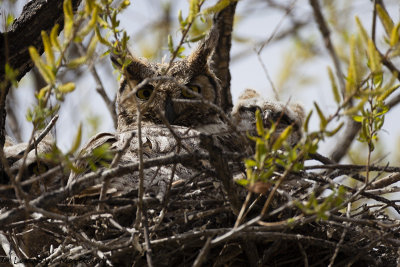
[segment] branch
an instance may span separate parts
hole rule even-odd
[[[226,112],[230,110],[233,106],[232,102],[232,98],[230,88],[231,77],[229,69],[230,57],[231,43],[233,26],[233,22],[237,1],[233,0],[230,5],[214,16],[213,23],[214,27],[217,27],[219,33],[218,42],[214,52],[212,56],[212,63],[213,61],[216,76],[220,79],[221,85],[221,91],[219,94],[219,99],[221,108]]]
[[[77,179],[67,186],[51,192],[46,193],[29,202],[29,206],[34,206],[38,208],[45,208],[53,206],[63,200],[80,192],[87,187],[100,183],[102,180],[117,176],[117,175],[121,176],[125,174],[131,173],[139,169],[139,163],[132,163],[126,165],[98,172],[92,172]],[[147,160],[143,162],[143,168],[149,168],[154,166],[167,165],[177,163],[186,163],[190,162],[195,163],[203,159],[207,159],[208,155],[197,153],[186,154],[186,153],[181,155],[170,155]],[[25,219],[26,213],[24,204],[18,207],[0,214],[0,225],[5,225],[15,221]]]
[[[5,76],[5,64],[8,63],[14,70],[18,70],[18,75],[17,80],[20,80],[33,66],[28,50],[28,46],[34,46],[41,54],[43,51],[43,45],[41,35],[41,31],[50,31],[54,25],[58,23],[60,26],[60,32],[63,28],[63,1],[57,0],[39,0],[35,1],[29,1],[24,7],[22,13],[19,18],[14,21],[10,31],[4,33],[0,33],[0,80],[4,80]],[[82,0],[72,0],[73,9],[76,10]]]
[[[324,40],[325,45],[333,61],[338,79],[339,79],[339,83],[343,98],[345,95],[345,83],[339,59],[335,50],[332,43],[330,36],[330,31],[321,10],[318,0],[309,0],[310,4],[312,7],[314,14],[315,19],[318,26],[321,34]]]

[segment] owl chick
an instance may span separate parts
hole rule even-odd
[[[272,123],[278,122],[275,133],[276,138],[284,129],[290,125],[293,125],[293,131],[287,140],[291,146],[295,144],[302,138],[302,125],[304,121],[305,115],[303,107],[297,103],[284,103],[276,101],[266,100],[257,92],[251,89],[246,89],[239,98],[236,104],[233,108],[231,115],[239,130],[244,132],[249,131],[252,135],[256,134],[256,121],[255,116],[256,110],[260,111],[263,121],[264,128],[270,128]]]

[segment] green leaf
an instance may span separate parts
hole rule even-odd
[[[51,88],[51,87],[52,86],[48,85],[46,86],[41,89],[40,90],[38,94],[37,95],[37,99],[40,100],[44,98],[46,94]]]
[[[249,180],[245,179],[240,179],[236,180],[236,183],[242,186],[247,186],[249,184]]]
[[[204,33],[199,35],[198,35],[189,39],[188,38],[188,42],[196,42],[203,39],[206,35],[206,33]]]
[[[399,37],[400,23],[399,23],[394,27],[393,27],[390,37],[390,46],[392,46],[392,47],[399,43]]]
[[[95,51],[97,44],[99,40],[97,36],[95,35],[93,35],[90,41],[87,51],[86,57],[88,58],[92,58],[93,55]]]
[[[7,13],[6,24],[6,28],[10,27],[12,24],[14,20],[15,19],[13,14],[9,13],[8,15]]]
[[[348,69],[348,73],[346,87],[346,92],[350,95],[354,93],[358,86],[359,77],[358,76],[358,67],[356,48],[356,41],[355,36],[352,36],[350,42],[350,59]]]
[[[206,15],[218,13],[219,12],[229,5],[232,1],[233,2],[238,0],[220,0],[214,5],[205,9],[202,13],[202,14]]]
[[[17,79],[16,79],[18,75],[18,71],[11,68],[9,64],[6,61],[5,68],[5,74],[6,80],[11,81],[11,82],[13,85],[13,86],[17,87]]]
[[[98,15],[98,9],[97,5],[95,5],[92,12],[91,17],[91,18],[88,23],[84,28],[79,31],[78,36],[83,37],[87,35],[95,26],[97,21]]]
[[[309,128],[308,127],[312,113],[313,113],[312,109],[307,116],[304,124],[304,130],[307,134]]]
[[[259,136],[264,136],[265,134],[265,130],[263,124],[263,120],[261,116],[261,113],[259,109],[257,109],[255,114],[256,118],[256,126],[257,132]]]
[[[389,96],[396,90],[400,87],[400,85],[397,85],[393,86],[387,90],[377,98],[378,101],[382,101],[387,100],[385,99]]]
[[[55,80],[55,76],[50,67],[45,64],[42,60],[35,47],[31,46],[28,49],[31,57],[35,65],[38,69],[42,76],[48,84],[54,84]]]
[[[130,5],[130,1],[128,0],[123,0],[120,5],[119,8],[119,10],[123,10],[124,9]]]
[[[169,33],[168,38],[168,48],[170,53],[173,54],[174,54],[175,51],[174,50],[173,40],[171,35]]]
[[[344,123],[342,121],[334,130],[330,131],[329,131],[326,133],[328,137],[329,135],[329,137],[333,136],[343,127]]]
[[[68,153],[68,154],[72,154],[78,150],[81,143],[82,131],[82,125],[80,124],[78,128],[78,131],[76,135],[75,139],[71,148],[69,152]]]
[[[370,38],[368,41],[368,50],[369,64],[370,68],[373,73],[377,73],[381,71],[381,61],[379,53],[378,53],[372,40]]]
[[[246,158],[245,163],[246,168],[251,168],[256,166],[256,162],[252,159],[247,159]]]
[[[63,4],[64,20],[64,36],[67,41],[71,40],[72,39],[73,31],[73,12],[71,0],[64,0]]]
[[[58,87],[58,91],[64,94],[69,93],[75,90],[75,83],[71,82],[69,82],[67,83],[62,85]]]
[[[199,0],[190,0],[189,7],[188,23],[192,23],[199,12]]]
[[[394,24],[388,13],[386,11],[381,5],[377,4],[376,6],[376,10],[379,17],[381,21],[388,36],[391,36],[392,31],[394,26]]]
[[[48,35],[45,31],[41,31],[42,40],[44,45],[44,51],[46,56],[47,62],[50,66],[54,68],[55,66],[54,59],[54,55],[52,49],[52,47],[49,36]]]
[[[97,28],[96,26],[95,31],[96,35],[98,39],[100,42],[101,43],[109,47],[112,47],[112,44],[102,37],[98,26]]]
[[[333,73],[331,68],[329,66],[328,68],[328,73],[331,84],[331,86],[335,102],[338,104],[340,104],[341,99],[337,84]]]
[[[359,115],[356,115],[352,116],[352,117],[354,121],[362,123],[364,119],[364,117]]]
[[[60,53],[62,51],[61,46],[58,40],[58,34],[59,24],[56,24],[52,29],[50,34],[50,38],[52,46],[56,48]]]
[[[356,17],[356,22],[358,27],[361,34],[362,40],[363,40],[365,44],[367,44],[369,39],[370,39],[367,33],[367,32],[361,23],[361,22],[357,16]]]
[[[182,14],[182,10],[179,10],[178,13],[178,19],[180,26],[181,30],[185,29],[184,28],[187,24],[187,20],[183,20]]]
[[[325,129],[327,124],[327,120],[322,111],[316,102],[314,102],[314,105],[317,111],[318,115],[320,119],[320,129],[323,130]]]
[[[353,115],[357,114],[360,110],[362,110],[365,103],[368,99],[368,97],[366,97],[362,99],[357,105],[357,106],[352,107],[344,111],[344,115]]]
[[[282,147],[283,142],[288,138],[292,131],[293,127],[292,125],[289,126],[285,128],[285,129],[279,136],[274,143],[272,147],[272,150],[277,150]]]
[[[87,60],[87,56],[85,55],[86,56],[82,56],[78,58],[76,58],[74,59],[69,62],[68,62],[67,66],[70,68],[76,68],[84,64],[85,64],[86,60]]]

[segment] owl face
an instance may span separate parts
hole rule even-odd
[[[134,58],[130,58],[130,63],[123,72],[125,76],[118,93],[117,101],[118,105],[117,109],[118,115],[118,130],[124,130],[137,126],[137,121],[138,109],[141,112],[143,125],[162,124],[167,120],[170,125],[189,126],[194,127],[215,122],[217,118],[216,112],[208,107],[206,102],[217,104],[219,100],[219,82],[210,67],[209,59],[215,45],[216,39],[215,32],[212,31],[190,56],[182,60],[174,62],[168,69],[168,64],[158,63],[151,63],[144,59]],[[116,58],[112,58],[115,64],[121,66]]]
[[[263,124],[265,128],[270,128],[272,123],[278,123],[276,129],[275,135],[278,136],[287,126],[292,125],[294,130],[288,140],[288,141],[292,146],[299,141],[302,136],[302,126],[305,116],[303,107],[297,103],[293,103],[287,104],[276,101],[266,100],[254,90],[250,89],[246,89],[243,94],[239,98],[237,104],[233,107],[232,116],[237,126],[240,131],[248,131],[252,134],[255,134],[256,130],[256,123],[255,116],[256,110],[259,110],[263,120]]]

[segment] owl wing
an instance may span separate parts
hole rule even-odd
[[[78,177],[83,175],[91,170],[90,165],[94,165],[101,167],[98,163],[99,158],[94,157],[95,150],[107,143],[109,149],[114,153],[122,153],[116,167],[139,162],[139,147],[138,130],[137,129],[114,133],[116,134],[102,133],[97,135],[90,139],[79,154],[80,159],[74,164],[79,173],[74,172],[69,176],[68,186]],[[193,151],[198,148],[198,140],[199,133],[195,130],[179,126],[173,127],[174,135],[169,128],[158,125],[147,126],[142,127],[142,151],[144,161],[164,156],[173,155],[178,155],[187,150]],[[156,166],[144,169],[143,174],[145,192],[162,199],[170,183],[180,180],[186,180],[193,176],[195,172],[192,168],[179,164],[174,165]],[[138,189],[139,183],[139,171],[134,172],[111,178],[108,187],[107,194],[114,196],[120,196],[128,194]],[[77,197],[83,197],[99,195],[102,184],[98,184],[87,188]],[[176,139],[179,135],[180,141]]]

